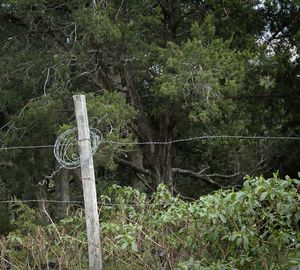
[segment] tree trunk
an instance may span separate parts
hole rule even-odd
[[[6,204],[1,204],[0,207],[0,235],[2,235],[9,232],[10,228],[10,220],[9,205],[8,203]]]
[[[165,28],[164,32],[164,36],[165,44],[167,44],[167,42],[176,40],[176,20],[175,22],[177,5],[177,0],[165,0],[164,4],[162,5],[161,5],[164,17],[163,19]]]
[[[41,217],[41,219],[44,224],[46,224],[49,222],[48,211],[47,192],[46,188],[47,189],[46,185],[38,185],[38,189],[36,194],[36,198],[38,201],[38,207]]]
[[[129,154],[129,158],[131,163],[140,168],[144,169],[143,160],[143,154],[140,148],[138,147],[134,147],[133,151]],[[145,192],[146,189],[147,179],[143,179],[144,176],[141,176],[136,173],[136,176],[131,178],[131,186],[136,189],[137,189],[142,192]]]
[[[4,203],[0,204],[0,235],[2,235],[8,233],[10,229],[10,210],[9,203]],[[1,200],[9,200],[11,197],[10,193],[6,188],[4,184],[0,188],[0,196]],[[2,185],[2,180],[0,177],[0,182]]]
[[[68,209],[69,205],[70,195],[69,178],[68,180],[69,175],[69,171],[65,169],[62,169],[55,179],[55,187],[56,199],[59,201],[64,201],[62,202],[57,205],[55,217],[59,220],[65,218],[68,214]]]
[[[36,197],[38,207],[42,222],[46,225],[49,221],[48,212],[49,214],[48,207],[48,185],[47,181],[40,182],[41,178],[40,173],[39,173],[37,168],[41,167],[39,163],[41,159],[40,158],[40,153],[36,152],[32,152],[32,155],[30,159],[32,167],[32,175],[33,183],[36,183],[35,188],[35,199]]]
[[[171,153],[171,145],[157,145],[155,148],[157,154],[151,157],[150,159],[149,166],[152,172],[153,172],[152,177],[153,182],[156,187],[160,184],[164,184],[167,185],[172,191],[173,183],[172,174]]]
[[[152,172],[152,179],[153,183],[156,187],[160,184],[164,184],[168,186],[171,191],[173,187],[172,166],[172,146],[170,142],[172,138],[174,123],[171,123],[169,116],[165,116],[161,119],[159,119],[159,126],[160,126],[158,134],[158,140],[164,144],[152,144],[145,152],[145,156],[149,164],[150,169]]]
[[[128,65],[126,63],[123,68],[123,74],[130,99],[132,105],[138,108],[136,134],[140,137],[141,141],[148,142],[143,148],[143,153],[147,163],[145,167],[149,167],[151,171],[152,185],[155,187],[162,183],[167,185],[171,190],[173,184],[172,175],[171,152],[171,144],[167,143],[172,139],[173,130],[175,125],[174,121],[170,121],[170,117],[167,115],[159,119],[157,124],[159,128],[157,132],[147,115],[145,107],[137,89],[134,84]],[[153,142],[153,138],[157,138],[161,142],[165,142],[166,144],[157,144]]]

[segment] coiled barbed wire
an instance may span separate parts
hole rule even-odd
[[[61,166],[67,169],[73,169],[79,167],[83,163],[87,161],[90,157],[85,158],[87,159],[82,161],[80,159],[78,145],[78,128],[74,128],[67,130],[61,134],[60,134],[55,143],[54,148],[54,155],[57,160]],[[90,128],[90,136],[92,155],[96,153],[98,147],[102,141],[103,137],[101,132],[97,129],[93,128]]]

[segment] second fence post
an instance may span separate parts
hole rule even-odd
[[[89,128],[86,104],[86,100],[84,95],[75,95],[73,98],[75,107],[75,111],[78,129],[78,141],[81,164],[81,171],[83,191],[85,208],[86,222],[88,243],[89,265],[89,270],[102,270],[102,259],[100,241],[100,228],[97,203],[96,188],[92,152],[90,138],[90,132]]]

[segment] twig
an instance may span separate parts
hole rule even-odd
[[[173,168],[172,171],[174,173],[185,175],[191,176],[195,178],[200,179],[219,188],[223,188],[223,186],[222,185],[218,183],[213,180],[207,175],[200,174],[189,170],[178,168]]]
[[[14,269],[18,270],[22,270],[20,268],[10,262],[4,258],[2,258],[5,262],[14,267]]]
[[[116,21],[121,11],[124,1],[125,0],[122,0],[122,1],[119,8],[118,9],[117,13],[116,14],[115,19]]]
[[[47,74],[46,79],[44,85],[44,96],[48,95],[47,94],[46,92],[46,88],[49,78],[50,72],[50,68],[47,68]]]
[[[48,213],[45,208],[45,204],[44,201],[45,203],[44,199],[42,205],[43,206],[43,210],[46,215],[50,221],[51,223],[54,227],[54,228],[58,235],[61,241],[62,241],[62,238],[55,224]]]

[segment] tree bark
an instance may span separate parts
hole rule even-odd
[[[8,233],[10,229],[11,224],[10,223],[10,210],[9,203],[4,203],[0,204],[0,235],[2,235]],[[0,196],[1,200],[9,200],[11,197],[9,190],[7,190],[7,189],[3,183],[1,177],[0,178],[0,184],[1,182],[0,191]]]
[[[49,221],[48,214],[48,200],[47,202],[48,197],[48,193],[47,186],[48,186],[47,181],[40,182],[40,175],[37,170],[40,166],[39,162],[40,158],[39,153],[33,152],[31,157],[30,158],[31,164],[33,169],[32,172],[32,177],[33,183],[36,183],[35,188],[35,195],[37,202],[38,207],[42,222],[46,225]]]
[[[56,199],[59,201],[63,201],[63,202],[57,205],[55,217],[59,220],[65,218],[68,214],[68,210],[70,197],[70,193],[69,178],[68,180],[69,175],[69,171],[65,169],[62,169],[55,179],[55,191]]]
[[[148,142],[142,148],[143,154],[147,163],[147,167],[151,170],[152,185],[156,187],[160,184],[166,184],[171,190],[173,184],[172,175],[171,150],[171,146],[168,142],[172,140],[172,132],[174,123],[171,123],[169,116],[165,116],[157,120],[158,121],[157,125],[159,126],[158,132],[155,132],[155,129],[147,116],[143,102],[135,86],[127,64],[125,62],[123,70],[126,86],[131,103],[134,107],[138,108],[137,123],[137,134],[140,138],[142,142]],[[154,142],[155,133],[159,134],[155,137],[161,142],[165,142],[165,144],[158,144]]]
[[[38,189],[36,194],[36,198],[38,201],[38,207],[41,217],[42,222],[45,224],[46,224],[49,222],[48,213],[48,209],[47,194],[46,185],[38,185]]]
[[[164,34],[165,44],[170,41],[174,41],[176,38],[176,23],[175,19],[176,19],[177,0],[165,0],[164,4],[162,5],[161,5],[164,17],[163,19],[165,28]]]

